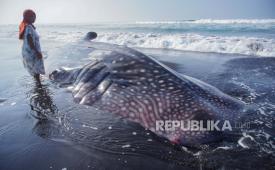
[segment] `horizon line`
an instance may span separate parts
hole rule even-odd
[[[89,24],[111,24],[109,23],[116,24],[116,23],[119,24],[127,23],[131,24],[140,23],[174,23],[189,22],[202,20],[203,21],[211,20],[214,21],[245,21],[262,20],[262,21],[267,20],[274,20],[275,23],[275,18],[230,18],[224,19],[206,18],[202,18],[200,19],[192,19],[174,20],[138,20],[112,21],[98,21],[80,22],[38,22],[34,24],[40,25],[57,24],[63,25],[78,24],[84,24],[82,25]],[[19,24],[17,23],[0,23],[0,25],[14,25]],[[18,22],[20,23],[21,21]]]

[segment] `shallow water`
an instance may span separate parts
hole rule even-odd
[[[44,76],[42,86],[37,85],[27,73],[20,59],[20,45],[16,39],[1,39],[0,64],[1,77],[0,92],[0,116],[0,169],[129,169],[267,169],[271,169],[275,167],[274,154],[274,139],[275,83],[275,58],[265,58],[237,55],[230,55],[211,53],[197,53],[172,50],[138,49],[145,53],[156,58],[181,73],[198,78],[245,102],[260,106],[259,111],[247,119],[257,124],[237,141],[223,141],[194,148],[176,146],[146,130],[137,124],[129,122],[109,113],[104,113],[92,107],[75,104],[72,100],[71,93],[67,90],[59,87],[51,82]],[[94,50],[92,45],[88,46],[79,45],[78,43],[68,44],[52,41],[44,41],[43,47],[46,58],[45,62],[48,73],[59,66],[76,67],[89,61],[91,57],[90,52]]]

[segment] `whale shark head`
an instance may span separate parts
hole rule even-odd
[[[49,76],[49,78],[55,82],[59,83],[61,85],[68,85],[72,84],[75,80],[79,72],[79,69],[77,68],[71,68],[61,67],[61,68],[54,70]]]

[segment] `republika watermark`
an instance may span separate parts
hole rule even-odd
[[[240,123],[236,123],[232,124],[229,120],[156,120],[156,131],[173,131],[177,130],[188,131],[232,131],[234,127],[235,128],[242,128],[251,126],[248,124],[250,123],[246,123],[242,124]]]

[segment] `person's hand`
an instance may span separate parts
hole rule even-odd
[[[43,56],[41,52],[37,52],[37,56],[40,60],[41,58],[42,60]]]

